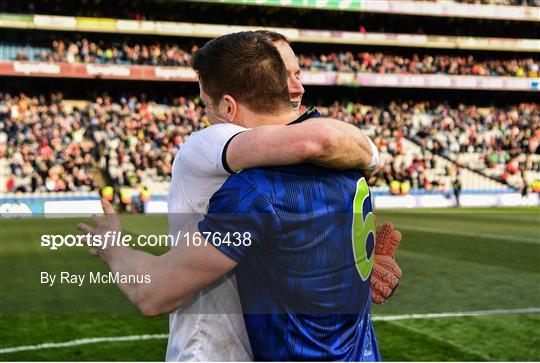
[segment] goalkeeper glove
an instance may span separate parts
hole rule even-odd
[[[395,254],[401,240],[402,236],[400,232],[396,230],[392,223],[385,222],[377,234],[376,238],[375,255],[375,259],[371,279],[371,286],[372,302],[379,304],[386,302],[395,292],[399,284],[399,280],[401,276],[401,270],[395,260]]]

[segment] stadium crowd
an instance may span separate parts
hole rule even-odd
[[[359,126],[371,137],[380,151],[381,160],[380,165],[375,174],[370,179],[370,185],[384,187],[391,187],[393,181],[404,182],[408,183],[409,188],[439,191],[445,191],[449,185],[445,182],[456,175],[457,169],[444,168],[443,177],[434,173],[428,172],[440,168],[432,154],[428,149],[423,149],[419,152],[408,150],[405,140],[407,135],[403,127],[403,115],[396,114],[389,112],[383,108],[364,105],[360,103],[344,102],[336,102],[329,107],[317,106],[322,115],[342,120]]]
[[[52,97],[2,94],[0,98],[0,124],[3,131],[0,135],[0,156],[8,160],[10,174],[6,182],[6,191],[72,191],[95,190],[101,170],[116,187],[141,185],[152,171],[152,177],[164,181],[169,180],[174,156],[189,134],[206,126],[205,114],[197,98],[178,98],[166,105],[147,100],[146,96],[121,98],[99,97],[82,105],[63,100],[61,93]],[[428,170],[435,168],[434,154],[456,161],[463,166],[476,169],[481,172],[491,169],[501,170],[494,175],[502,181],[524,169],[540,171],[540,165],[532,159],[532,155],[540,153],[540,107],[533,103],[524,103],[506,108],[481,107],[459,104],[456,108],[443,103],[423,102],[391,102],[383,106],[371,106],[358,103],[336,102],[330,106],[319,106],[320,113],[363,127],[381,150],[383,162],[381,168],[372,180],[374,185],[390,185],[392,180],[408,181],[412,188],[437,189],[442,185],[440,181],[429,176]],[[404,139],[409,139],[420,145],[422,152],[410,153],[404,146]],[[475,154],[482,165],[469,163],[458,157],[467,154]],[[448,176],[455,171],[447,170]]]
[[[134,186],[142,182],[147,170],[154,170],[157,178],[167,180],[170,176],[173,158],[177,150],[189,133],[202,127],[203,109],[194,101],[181,97],[173,101],[171,105],[159,105],[144,98],[126,97],[114,102],[108,97],[99,97],[81,108],[62,100],[62,95],[53,95],[49,100],[42,96],[33,97],[22,94],[18,95],[0,94],[0,122],[2,131],[0,135],[0,157],[7,158],[9,166],[9,176],[6,181],[6,190],[26,192],[47,191],[87,191],[96,189],[100,171],[106,171],[105,176],[116,186]]]
[[[444,103],[431,102],[393,101],[382,107],[372,107],[357,103],[336,103],[328,108],[320,107],[322,113],[356,124],[369,130],[381,150],[395,156],[400,150],[399,140],[404,137],[417,143],[425,151],[462,163],[466,166],[482,171],[496,168],[505,171],[496,176],[503,181],[511,174],[516,174],[523,169],[540,171],[540,164],[534,162],[532,156],[540,153],[540,105],[533,103],[524,103],[508,107],[482,107],[460,104],[454,107]],[[483,164],[479,166],[458,157],[463,154],[475,154]],[[523,163],[519,161],[522,156],[527,157]],[[412,165],[405,165],[405,169],[409,169]],[[394,145],[392,140],[399,142]],[[417,187],[423,187],[420,182]]]
[[[337,52],[339,53],[299,55],[299,63],[302,68],[311,71],[321,70],[326,71],[409,74],[438,74],[488,76],[536,77],[539,75],[540,60],[531,57],[527,58],[503,60],[499,59],[477,60],[473,55],[463,56],[435,55],[426,54],[422,55],[416,54],[408,56],[378,52],[364,52],[354,53],[350,51]],[[50,49],[34,53],[34,57],[29,56],[28,51],[20,50],[16,56],[16,60],[24,60],[54,62],[111,64],[120,64],[174,66],[189,66],[191,55],[198,49],[196,45],[189,47],[182,47],[175,44],[163,44],[156,42],[149,44],[129,44],[125,41],[117,46],[101,41],[94,42],[84,38],[76,41],[58,39],[53,41]]]
[[[476,60],[473,55],[465,56],[431,55],[427,54],[421,56],[416,54],[409,57],[400,55],[368,52],[355,53],[349,51],[319,55],[298,55],[300,67],[310,70],[321,70],[330,71],[409,74],[437,74],[460,75],[491,76],[537,77],[539,73],[540,60],[531,58],[506,60],[497,59],[489,60]]]
[[[55,191],[86,190],[95,188],[95,181],[91,175],[91,170],[95,164],[95,159],[99,152],[94,143],[84,138],[84,125],[81,114],[77,109],[67,113],[60,99],[53,95],[51,101],[46,101],[43,96],[31,98],[23,95],[13,97],[4,93],[0,98],[0,121],[2,131],[0,145],[0,156],[8,158],[10,175],[6,181],[6,190],[11,191],[33,191],[42,190]]]
[[[188,50],[184,50],[177,45],[163,44],[156,42],[152,44],[137,44],[129,45],[126,41],[118,46],[119,47],[100,41],[94,42],[84,38],[77,41],[72,41],[59,39],[53,41],[50,49],[37,52],[34,59],[29,59],[28,51],[20,51],[15,58],[18,60],[30,60],[50,62],[87,63],[110,64],[123,64],[163,66],[189,66],[192,54],[198,49],[195,45]]]

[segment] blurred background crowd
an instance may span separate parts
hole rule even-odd
[[[192,56],[209,38],[194,31],[192,36],[172,34],[178,29],[192,29],[189,22],[219,25],[275,26],[320,31],[292,44],[303,74],[309,76],[358,73],[405,75],[445,75],[466,80],[484,77],[505,77],[503,82],[531,82],[531,87],[538,87],[540,59],[536,51],[522,51],[517,45],[538,41],[540,22],[528,21],[480,19],[457,16],[415,16],[398,11],[374,12],[238,5],[185,1],[162,2],[156,8],[154,0],[88,0],[78,3],[61,0],[35,0],[17,3],[0,0],[0,14],[11,13],[14,19],[26,19],[24,13],[110,18],[95,21],[111,24],[112,18],[163,21],[166,32],[142,29],[115,33],[72,29],[68,20],[53,17],[51,28],[38,30],[16,26],[0,35],[0,62],[26,64],[69,64],[130,65],[189,67]],[[161,196],[167,194],[174,157],[191,133],[209,125],[193,79],[180,82],[149,79],[122,80],[74,75],[54,77],[7,75],[0,89],[0,192],[28,195],[110,192],[121,190],[145,190]],[[316,106],[322,114],[357,125],[372,137],[381,152],[381,166],[369,181],[374,191],[395,194],[422,193],[447,193],[462,188],[470,192],[517,191],[524,193],[540,190],[540,105],[535,91],[508,89],[465,89],[460,85],[400,88],[398,83],[394,86],[315,82],[306,84],[304,107]],[[534,13],[540,5],[540,0],[462,0],[455,2],[444,0],[444,5],[462,3],[512,6]],[[398,40],[404,35],[429,35],[428,43],[411,45]],[[341,31],[377,36],[368,40],[342,37]],[[492,48],[486,37],[506,38],[504,48]],[[463,36],[462,49],[446,45]],[[325,33],[319,44],[311,39]],[[379,44],[376,37],[395,42]]]
[[[5,94],[0,95],[1,144],[0,155],[8,160],[10,173],[6,182],[6,191],[71,191],[96,190],[99,179],[105,177],[116,186],[136,187],[145,181],[166,182],[170,179],[173,158],[190,133],[205,127],[208,123],[198,98],[179,97],[165,104],[159,104],[145,96],[120,98],[100,97],[86,102],[64,101],[61,94],[30,96],[22,94]],[[318,109],[324,115],[357,125],[373,138],[383,155],[383,165],[372,181],[374,185],[389,187],[393,180],[408,181],[414,189],[438,190],[450,187],[441,178],[431,177],[428,171],[436,168],[434,155],[456,162],[453,168],[467,167],[506,183],[512,175],[519,175],[526,170],[540,171],[540,163],[533,155],[540,153],[540,107],[533,103],[524,103],[502,108],[424,101],[392,101],[385,104],[371,105],[342,101],[336,101],[329,106],[319,105]],[[403,142],[407,140],[416,144],[416,149]],[[454,171],[445,169],[445,176],[451,176]]]
[[[299,64],[305,71],[325,71],[412,74],[436,74],[490,76],[538,77],[540,60],[531,56],[526,58],[518,57],[507,59],[496,58],[478,59],[473,55],[417,54],[406,55],[387,52],[366,52],[340,51],[328,53],[298,53]],[[197,45],[185,46],[156,42],[148,44],[123,42],[113,45],[103,40],[93,41],[84,38],[79,40],[55,39],[49,47],[41,47],[29,45],[12,44],[4,47],[4,58],[11,60],[19,60],[53,62],[142,65],[163,66],[189,66],[192,54],[198,49]]]

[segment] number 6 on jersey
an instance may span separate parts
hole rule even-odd
[[[362,280],[365,281],[369,278],[374,262],[375,232],[375,220],[370,204],[371,200],[368,186],[366,181],[363,177],[357,181],[357,187],[353,203],[352,243],[356,267]],[[364,211],[367,212],[364,216]]]

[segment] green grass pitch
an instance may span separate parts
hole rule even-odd
[[[400,287],[390,302],[373,309],[373,318],[394,315],[503,310],[540,307],[540,208],[501,208],[497,209],[438,209],[377,211],[378,222],[391,220],[403,231],[403,241],[398,253],[398,260],[404,272]],[[54,286],[47,287],[40,285],[40,271],[67,271],[83,273],[89,271],[106,271],[104,264],[89,255],[85,247],[50,251],[40,246],[40,234],[76,233],[75,224],[82,219],[35,219],[0,220],[0,351],[4,348],[73,341],[77,339],[99,337],[118,337],[147,334],[166,334],[168,330],[168,317],[150,319],[142,317],[113,285]],[[540,360],[540,313],[509,314],[374,321],[382,356],[386,360],[450,361],[491,360]],[[0,361],[43,360],[93,361],[164,360],[166,339],[121,342],[105,342],[61,348],[28,350],[12,353],[0,353]],[[167,233],[166,216],[127,216],[122,216],[123,228],[131,233]]]

